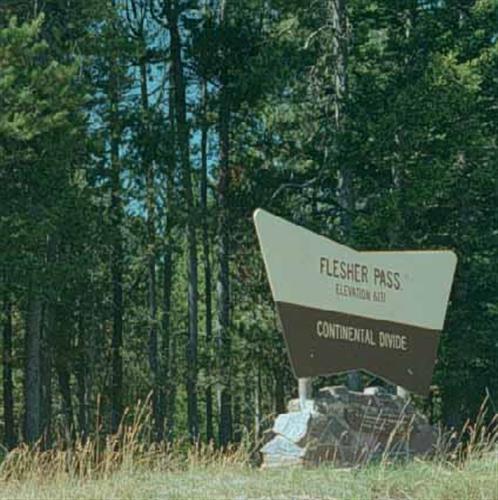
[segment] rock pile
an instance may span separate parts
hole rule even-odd
[[[350,391],[344,386],[322,388],[314,399],[307,400],[302,409],[298,399],[291,400],[288,405],[288,412],[277,417],[262,449],[263,467],[283,466],[316,464],[323,461],[329,461],[339,466],[347,466],[364,463],[376,458],[401,456],[422,455],[430,452],[435,442],[435,433],[425,417],[415,409],[413,405],[400,397],[386,393],[379,388],[368,388],[362,393]]]

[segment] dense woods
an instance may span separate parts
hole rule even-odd
[[[68,440],[117,430],[126,409],[149,397],[154,440],[214,440],[220,445],[240,441],[247,432],[257,437],[297,389],[278,328],[252,221],[253,209],[260,207],[358,249],[453,249],[460,257],[429,400],[417,400],[434,421],[455,427],[476,413],[486,394],[496,413],[498,402],[498,5],[495,0],[426,1],[417,0],[4,0],[0,1],[0,312],[2,367],[0,438],[7,449],[21,442],[51,444],[58,436]],[[315,381],[359,385],[385,384],[367,373],[357,373]]]

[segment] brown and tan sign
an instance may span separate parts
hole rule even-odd
[[[363,369],[414,392],[425,394],[429,388],[436,356],[439,334],[442,329],[457,258],[452,251],[358,252],[259,209],[254,216],[258,236],[273,296],[276,304],[293,369],[297,378],[338,373],[355,369]]]

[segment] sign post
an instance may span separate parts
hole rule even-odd
[[[428,393],[436,357],[439,335],[442,330],[456,263],[455,253],[447,251],[359,252],[282,219],[260,209],[254,215],[256,228],[274,300],[276,305],[294,374],[299,379],[308,379],[313,376],[341,373],[361,369],[376,375],[409,391],[424,395]],[[299,382],[301,402],[310,396],[309,383]]]
[[[306,408],[306,401],[312,399],[312,382],[311,378],[298,378],[298,394],[300,407],[303,412]]]

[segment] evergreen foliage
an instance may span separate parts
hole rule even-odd
[[[252,211],[259,206],[358,249],[454,249],[460,257],[430,399],[420,402],[435,420],[456,427],[476,413],[486,393],[495,406],[498,402],[498,128],[498,3],[494,0],[445,1],[329,0],[144,0],[32,1],[0,4],[0,285],[3,383],[0,434],[6,447],[39,440],[48,448],[56,434],[71,438],[116,431],[127,409],[150,394],[155,439],[216,440],[221,445],[240,440],[244,430],[256,437],[296,390],[275,315],[252,223]],[[380,383],[363,373],[363,384]]]

